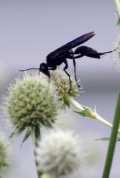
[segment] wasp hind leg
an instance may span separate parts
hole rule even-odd
[[[70,75],[67,70],[68,68],[68,64],[66,59],[64,62],[64,65],[65,63],[64,69],[63,69],[67,76],[68,76],[69,80],[70,87],[68,91],[69,94],[72,88],[72,81]]]
[[[79,80],[77,78],[76,66],[76,62],[74,58],[73,57],[73,62],[74,70],[74,74],[75,80],[79,89],[81,88],[81,86]]]

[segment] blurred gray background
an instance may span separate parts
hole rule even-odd
[[[118,38],[118,30],[116,24],[117,21],[114,0],[90,0],[60,0],[62,1],[54,0],[20,0],[0,0],[0,83],[1,98],[7,94],[7,84],[15,77],[19,74],[18,70],[20,69],[32,67],[38,67],[41,62],[45,60],[47,54],[67,42],[83,34],[95,30],[96,36],[88,42],[86,44],[102,52],[113,49]],[[120,74],[116,69],[115,61],[117,56],[109,53],[100,60],[89,58],[84,58],[77,61],[77,72],[85,91],[77,98],[81,104],[87,105],[94,108],[95,105],[98,112],[107,119],[112,122],[119,88]],[[5,177],[14,178],[26,177],[33,178],[37,177],[36,175],[33,154],[32,156],[33,148],[30,140],[21,147],[21,138],[17,138],[11,141],[12,145],[12,164],[11,169]],[[95,121],[91,121],[87,119],[81,118],[74,114],[66,110],[65,117],[73,117],[73,120],[67,122],[72,122],[71,127],[76,132],[86,138],[93,139],[110,135],[110,129],[103,125]],[[107,148],[107,142],[100,141],[95,143],[99,150],[100,158],[93,167],[87,166],[83,169],[82,176],[80,170],[74,177],[93,178],[101,177],[103,169]],[[111,178],[120,178],[119,166],[120,162],[119,142],[117,146],[115,157],[111,173]],[[1,112],[0,122],[0,129],[9,135],[9,130],[4,117]],[[72,71],[71,60],[69,63],[71,73]]]

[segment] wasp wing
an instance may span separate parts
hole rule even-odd
[[[94,32],[90,32],[85,34],[84,34],[73,40],[58,48],[52,52],[48,54],[49,57],[54,58],[55,58],[61,54],[65,52],[70,50],[71,49],[87,41],[95,35],[95,33]]]

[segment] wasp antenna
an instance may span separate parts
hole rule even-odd
[[[40,68],[27,68],[29,69],[24,69],[18,70],[23,72],[25,71],[32,70],[38,70]]]

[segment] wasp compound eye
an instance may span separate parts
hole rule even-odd
[[[47,64],[43,63],[41,63],[40,66],[40,72],[44,73],[46,75],[50,78],[50,73],[48,69]]]

